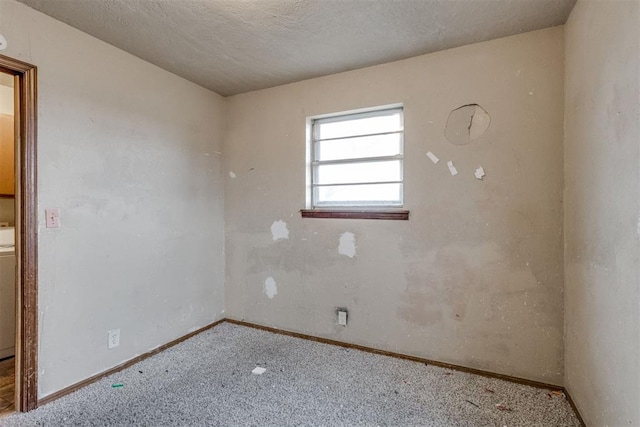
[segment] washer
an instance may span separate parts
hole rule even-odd
[[[14,356],[15,336],[15,308],[16,304],[15,291],[16,264],[15,251],[15,231],[14,227],[2,227],[0,230],[0,359],[12,356]]]

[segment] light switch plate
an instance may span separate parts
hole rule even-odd
[[[348,325],[347,324],[347,312],[345,311],[338,311],[338,324],[344,326]]]
[[[46,222],[46,228],[59,228],[60,224],[59,220],[60,212],[58,208],[50,208],[45,210]]]

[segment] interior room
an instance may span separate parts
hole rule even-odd
[[[545,425],[640,426],[640,39],[640,0],[397,0],[158,1],[0,0],[0,93],[3,143],[0,147],[0,228],[9,256],[2,257],[1,363],[12,364],[0,376],[0,424],[74,423],[172,425]]]

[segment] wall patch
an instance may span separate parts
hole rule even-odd
[[[277,296],[277,288],[276,283],[273,277],[269,277],[265,280],[264,285],[264,292],[271,300],[276,294]]]
[[[350,232],[344,232],[340,237],[338,250],[339,254],[347,256],[353,258],[356,254],[356,248],[355,235]]]
[[[279,240],[284,239],[284,240],[289,239],[289,232],[286,222],[281,220],[277,220],[279,221],[274,221],[271,227],[272,239],[275,241]]]

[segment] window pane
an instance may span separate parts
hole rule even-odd
[[[339,115],[312,120],[311,161],[312,175],[311,198],[313,207],[402,206],[403,154],[403,107],[393,107],[386,110],[381,110]]]
[[[341,159],[350,159],[372,157],[394,156],[402,153],[401,134],[388,134],[383,135],[334,140],[317,142],[315,145],[316,152],[315,159],[321,161]]]
[[[314,184],[321,184],[358,183],[393,181],[402,181],[401,160],[393,160],[387,161],[360,163],[334,164],[332,165],[317,165],[315,168],[315,173]]]
[[[367,114],[359,115],[350,115],[341,118],[317,119],[314,126],[315,140],[333,138],[389,132],[403,130],[401,112],[397,110],[392,110],[381,113],[374,113],[378,115]]]
[[[380,184],[358,185],[338,186],[316,187],[315,206],[319,207],[326,206],[352,206],[375,205],[379,206],[386,205],[402,205],[402,184],[397,184]]]

